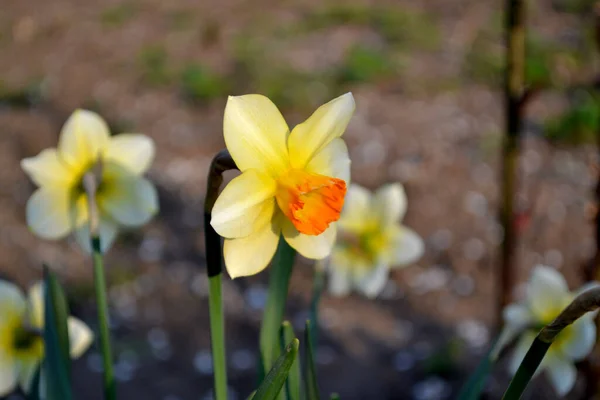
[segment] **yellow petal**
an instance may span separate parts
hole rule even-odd
[[[350,232],[357,233],[361,232],[368,222],[372,220],[373,218],[370,207],[371,195],[369,191],[361,186],[353,183],[348,189],[345,199],[344,206],[338,223],[340,229]]]
[[[43,288],[43,283],[40,281],[31,286],[28,291],[27,306],[27,311],[29,323],[36,328],[42,329],[44,325],[44,311]]]
[[[381,226],[391,225],[400,221],[406,212],[407,204],[406,194],[402,185],[397,183],[382,186],[376,191],[373,197],[372,204],[372,208],[375,212]]]
[[[61,158],[67,165],[80,171],[82,171],[96,161],[98,157],[104,154],[109,140],[109,129],[105,121],[97,114],[90,111],[78,109],[68,119],[62,129],[58,146],[58,150]]]
[[[68,317],[68,327],[70,346],[70,356],[74,359],[78,358],[91,346],[93,339],[93,334],[90,328],[86,324],[74,317]]]
[[[101,218],[99,226],[99,234],[101,251],[104,253],[110,248],[118,232],[118,225],[109,219],[105,218]],[[75,230],[75,238],[77,242],[84,251],[91,254],[91,246],[90,239],[89,226],[87,223],[82,225]]]
[[[107,213],[112,219],[122,225],[134,227],[143,225],[149,221],[158,211],[158,196],[155,188],[153,184],[145,178],[133,176],[120,176],[119,179],[114,179],[106,180],[97,195],[97,199],[100,210]]]
[[[253,94],[235,97],[230,95],[225,109],[224,118],[224,137],[227,148],[239,169],[243,172],[249,169],[257,169],[267,171],[275,176],[288,168],[289,164],[286,143],[289,129],[283,117],[275,105],[265,96]]]
[[[275,209],[275,199],[276,183],[270,175],[252,169],[244,172],[229,183],[217,199],[212,211],[211,224],[218,234],[227,238],[239,238],[247,236],[265,226],[272,217]]]
[[[276,218],[259,230],[244,238],[230,239],[225,239],[223,249],[225,264],[228,272],[231,278],[254,275],[265,269],[273,257],[277,247],[281,230],[278,217]]]
[[[309,162],[306,166],[306,171],[317,174],[342,179],[348,184],[350,180],[350,160],[347,147],[344,141],[340,137],[332,140],[329,144],[321,149]]]
[[[326,257],[330,254],[334,244],[336,236],[336,224],[331,224],[325,231],[319,235],[308,235],[300,233],[297,230],[289,219],[285,218],[282,224],[282,233],[288,244],[292,247],[300,254],[306,258],[313,259],[322,259]]]
[[[318,108],[304,123],[297,125],[289,136],[288,143],[289,156],[293,168],[303,169],[313,157],[334,139],[342,136],[353,114],[355,107],[355,103],[351,92],[337,98]]]
[[[115,162],[128,170],[132,174],[139,175],[144,173],[150,166],[154,157],[155,151],[154,143],[152,139],[142,134],[120,134],[110,139],[105,155],[105,160]]]
[[[44,188],[40,188],[29,198],[26,208],[26,214],[27,224],[34,233],[43,238],[48,239],[57,239],[66,236],[71,230],[71,224],[70,195],[68,191],[60,188],[56,189]]]
[[[68,167],[59,157],[56,149],[46,149],[34,157],[23,159],[21,162],[21,167],[33,181],[39,186],[51,187],[56,186],[70,186],[76,178],[76,175],[71,172]]]

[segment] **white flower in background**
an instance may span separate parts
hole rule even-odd
[[[598,284],[594,283],[585,285],[576,292],[570,292],[563,276],[557,271],[550,267],[540,265],[535,267],[526,288],[526,297],[525,301],[507,306],[504,310],[504,318],[505,326],[498,347],[502,347],[516,337],[520,336],[516,345],[509,367],[511,374],[516,372],[539,331],[546,325],[552,322],[577,295]],[[536,373],[547,371],[549,380],[556,391],[560,396],[567,394],[575,384],[577,373],[574,363],[583,359],[591,352],[595,343],[596,329],[594,322],[595,313],[587,313],[573,324],[566,327],[557,337],[551,346]]]
[[[30,391],[33,378],[39,366],[44,354],[44,343],[41,335],[44,325],[43,284],[40,282],[31,287],[26,298],[19,288],[9,282],[0,280],[0,397],[6,396],[18,386],[26,393]],[[70,353],[72,358],[77,358],[83,354],[92,343],[93,335],[90,329],[81,321],[73,317],[69,317],[67,322],[70,342]]]
[[[375,297],[380,293],[388,279],[390,267],[404,266],[417,260],[423,255],[424,245],[420,236],[400,223],[406,211],[407,203],[405,192],[401,184],[396,183],[383,186],[373,194],[359,185],[352,184],[348,190],[345,204],[338,222],[338,235],[329,263],[329,291],[335,295],[347,295],[353,287],[368,297]]]
[[[119,226],[136,227],[147,223],[158,210],[158,201],[155,187],[141,175],[149,168],[154,156],[154,143],[149,137],[139,134],[122,134],[110,137],[109,128],[103,119],[92,111],[76,110],[63,126],[57,148],[43,150],[38,156],[22,160],[21,167],[39,187],[27,203],[26,217],[30,229],[40,237],[48,239],[60,239],[74,231],[77,240],[84,249],[90,249],[88,204],[82,181],[84,175],[91,171],[99,172],[96,199],[100,214],[99,232],[102,250],[109,248],[117,233]]]

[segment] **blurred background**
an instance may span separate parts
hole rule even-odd
[[[382,296],[374,302],[355,295],[340,300],[325,294],[322,300],[318,369],[323,392],[339,391],[342,399],[452,399],[491,341],[497,283],[494,278],[501,232],[497,219],[501,141],[503,133],[503,11],[500,2],[488,0],[359,1],[191,0],[78,0],[3,0],[0,13],[0,277],[27,286],[40,278],[42,261],[53,266],[65,283],[73,312],[93,326],[95,318],[91,263],[73,241],[47,242],[34,237],[25,224],[25,204],[34,188],[18,165],[20,160],[56,145],[61,125],[76,107],[95,110],[108,120],[114,133],[141,132],[154,138],[158,151],[149,176],[159,189],[161,212],[145,229],[122,234],[106,257],[119,391],[121,399],[181,400],[213,398],[202,209],[208,167],[213,155],[224,147],[222,132],[223,110],[228,94],[264,93],[278,105],[292,126],[308,117],[319,104],[352,90],[358,108],[345,136],[350,148],[353,181],[371,188],[396,180],[404,184],[410,201],[405,222],[426,240],[426,254],[418,263],[394,273]],[[590,91],[597,64],[590,0],[530,1],[527,82],[541,90],[529,104],[519,170],[520,188],[517,202],[518,278],[523,283],[534,264],[543,263],[559,268],[574,288],[582,282],[582,270],[594,254],[592,193],[598,176],[596,139],[600,114]],[[258,329],[265,300],[268,271],[252,278],[224,281],[228,355],[232,399],[245,399],[256,383]],[[312,283],[312,264],[299,259],[292,280],[287,316],[300,330],[307,315]],[[101,399],[101,358],[95,346],[75,364],[74,382],[79,399]],[[486,397],[499,398],[509,379],[502,365],[496,366]],[[528,398],[552,399],[554,395],[540,378]],[[579,399],[586,388],[581,376],[569,398]]]

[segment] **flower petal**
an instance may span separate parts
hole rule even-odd
[[[31,387],[34,378],[40,364],[41,360],[35,357],[29,357],[25,359],[23,358],[18,361],[18,377],[19,385],[26,394],[30,393],[32,388]]]
[[[388,280],[389,272],[389,266],[385,265],[379,265],[369,270],[367,274],[355,275],[355,280],[354,284],[362,294],[370,298],[374,298],[380,294]]]
[[[329,144],[321,149],[307,164],[305,170],[308,172],[341,179],[343,179],[348,185],[350,181],[350,166],[351,162],[349,156],[347,147],[344,141],[340,137],[332,140]]]
[[[376,191],[372,199],[372,207],[375,211],[381,226],[387,226],[399,222],[404,216],[407,206],[407,198],[403,187],[400,183],[395,183],[382,186]]]
[[[0,317],[0,326],[9,320],[8,316],[22,315],[26,309],[26,302],[22,292],[17,286],[7,281],[0,280]]]
[[[346,195],[343,209],[338,222],[340,229],[352,232],[360,232],[366,221],[371,218],[370,211],[370,203],[371,195],[368,190],[356,184],[351,184],[348,189]]]
[[[105,253],[111,246],[118,232],[118,225],[114,222],[105,218],[101,218],[99,228],[100,245],[102,253]],[[75,238],[77,242],[84,251],[91,254],[91,248],[89,228],[89,224],[84,224],[75,230]]]
[[[233,239],[225,239],[223,249],[223,253],[226,267],[229,274],[232,279],[237,277],[254,275],[265,269],[273,257],[275,253],[278,243],[281,229],[279,223],[279,219],[275,218],[270,224],[267,224],[259,230],[246,237]]]
[[[229,183],[218,197],[212,210],[211,225],[220,236],[228,238],[239,238],[247,236],[265,226],[272,217],[275,210],[275,200],[276,182],[272,177],[255,169],[251,169],[244,172]]]
[[[15,364],[16,360],[6,356],[2,355],[0,358],[0,398],[9,395],[16,387],[18,383],[18,370]]]
[[[334,139],[342,136],[354,112],[355,106],[354,98],[351,93],[347,93],[319,107],[305,122],[296,126],[292,131],[288,139],[288,147],[290,160],[293,168],[304,168],[316,154],[317,154]]]
[[[149,221],[158,211],[158,197],[155,186],[147,179],[140,177],[127,177],[123,176],[118,179],[107,181],[97,195],[98,203],[100,210],[109,214],[112,219],[121,224],[127,226],[135,227],[143,225]]]
[[[514,349],[514,351],[508,367],[511,374],[514,375],[519,367],[536,336],[536,334],[530,331],[525,331],[518,341]],[[538,373],[541,369],[539,367],[536,373]]]
[[[27,310],[28,320],[31,325],[36,328],[42,329],[44,325],[44,313],[43,282],[39,281],[30,287],[28,291],[27,302]]]
[[[548,266],[538,265],[533,269],[527,288],[527,302],[532,311],[540,321],[545,323],[551,320],[569,303],[571,298],[566,281],[560,273],[554,269]]]
[[[69,118],[63,126],[59,140],[58,149],[61,158],[68,166],[82,170],[89,167],[96,160],[98,156],[103,155],[108,144],[109,140],[109,129],[105,121],[97,114],[91,111],[77,109]]]
[[[552,356],[548,353],[546,366],[547,366],[548,375],[550,382],[560,397],[566,395],[573,387],[576,381],[577,373],[575,366],[568,360],[558,356]]]
[[[352,288],[352,279],[351,272],[347,265],[341,264],[343,257],[335,257],[334,254],[338,251],[334,250],[328,268],[327,268],[329,277],[328,282],[328,291],[335,296],[345,296],[349,294]]]
[[[56,189],[42,188],[36,191],[29,199],[26,208],[26,217],[28,225],[34,233],[43,238],[48,239],[58,239],[67,235],[71,230],[70,201],[70,195],[68,191],[60,188]]]
[[[417,261],[424,253],[424,243],[421,237],[415,231],[403,226],[397,227],[393,241],[393,249],[392,266],[403,266]]]
[[[138,175],[143,174],[150,166],[154,158],[155,152],[155,148],[153,140],[148,136],[141,134],[120,134],[111,138],[108,143],[105,155],[105,160],[114,162],[127,169],[131,174]]]
[[[596,328],[594,320],[590,314],[588,314],[575,321],[570,327],[564,328],[570,330],[568,339],[561,343],[560,350],[574,361],[580,361],[590,354],[593,350],[596,339]]]
[[[494,347],[494,358],[498,356],[501,350],[502,350],[517,336],[533,322],[533,317],[529,309],[525,305],[519,304],[510,304],[504,308],[503,312],[504,326],[500,335]]]
[[[68,167],[58,156],[57,149],[45,149],[36,156],[21,160],[21,167],[32,180],[37,185],[41,187],[45,186],[49,187],[58,186],[66,187],[71,185],[76,177],[69,169]]]
[[[282,233],[288,244],[292,247],[300,254],[306,258],[311,259],[322,259],[328,256],[331,252],[335,241],[337,228],[335,224],[331,224],[324,232],[319,235],[308,235],[299,233],[292,223],[292,222],[285,218],[282,224]]]
[[[289,129],[283,117],[277,108],[267,97],[255,94],[240,96],[230,96],[227,102],[224,115],[224,138],[227,148],[240,171],[244,172],[249,169],[257,169],[267,171],[276,176],[289,167],[287,147],[287,140]]]
[[[93,339],[93,334],[90,328],[84,323],[78,319],[73,317],[68,317],[68,326],[70,346],[70,356],[74,359],[78,358],[91,346]]]

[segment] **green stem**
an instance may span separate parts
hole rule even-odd
[[[264,311],[260,334],[260,345],[263,369],[262,373],[265,374],[270,370],[274,361],[274,354],[275,346],[279,346],[279,334],[285,310],[287,295],[295,256],[295,252],[281,236],[278,246],[270,271],[268,295]]]
[[[106,293],[106,285],[102,254],[99,237],[91,237],[93,263],[95,292],[98,316],[100,346],[103,362],[103,377],[105,400],[116,400],[116,388],[114,376],[111,345],[110,341],[109,322],[108,303]]]
[[[222,302],[221,280],[222,274],[218,274],[209,278],[209,301],[210,321],[211,343],[213,362],[215,394],[217,400],[227,400],[227,376],[225,352],[225,343],[224,322]]]
[[[323,260],[318,260],[315,264],[314,272],[313,289],[310,310],[310,319],[312,323],[312,335],[311,339],[314,346],[316,347],[318,338],[319,327],[318,310],[321,297],[324,285],[325,279],[325,268]]]

